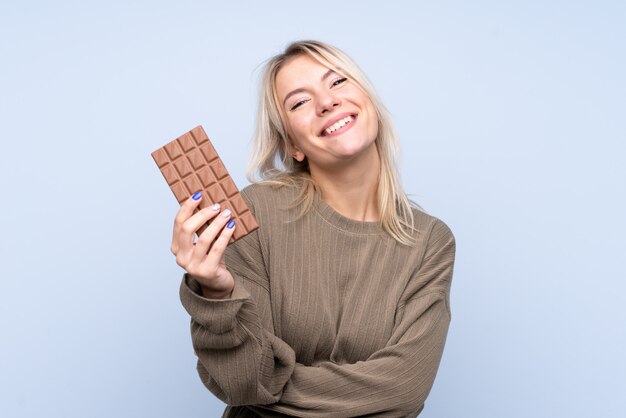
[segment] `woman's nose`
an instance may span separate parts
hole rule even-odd
[[[335,106],[336,107],[340,106],[341,102],[339,98],[328,92],[319,95],[318,106],[318,112],[320,115],[332,110]]]

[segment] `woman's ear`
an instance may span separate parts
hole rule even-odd
[[[304,153],[294,146],[292,146],[291,153],[292,157],[298,161],[298,162],[302,162],[305,158],[305,157]]]
[[[303,152],[296,146],[295,145],[291,139],[289,141],[289,147],[288,151],[290,156],[296,160],[296,161],[301,162],[305,159],[305,156]]]

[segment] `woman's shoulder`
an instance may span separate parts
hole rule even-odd
[[[297,197],[300,190],[299,185],[295,183],[279,183],[267,181],[253,183],[245,187],[241,192],[242,195],[254,212],[261,210],[281,207],[285,208],[291,205]]]
[[[413,206],[412,209],[414,221],[414,230],[418,236],[424,239],[428,239],[429,237],[434,235],[439,237],[446,236],[453,240],[454,240],[454,236],[448,224],[438,217],[430,214],[420,207]]]

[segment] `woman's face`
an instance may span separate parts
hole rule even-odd
[[[373,105],[366,93],[357,86],[355,82],[322,65],[306,54],[291,59],[278,71],[276,78],[277,97],[286,117],[286,123],[292,144],[292,155],[300,162],[306,157],[312,172],[317,169],[334,169],[343,166],[374,147],[374,142],[378,132],[378,118]]]

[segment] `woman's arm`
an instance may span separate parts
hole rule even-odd
[[[202,296],[201,286],[188,273],[184,276],[180,290],[181,302],[191,316],[191,329],[193,346],[198,358],[198,372],[203,382],[212,393],[229,405],[260,405],[274,403],[278,401],[295,365],[295,354],[289,345],[275,336],[269,297],[269,285],[266,275],[257,230],[228,247],[225,258],[236,279],[231,298],[210,300]]]

